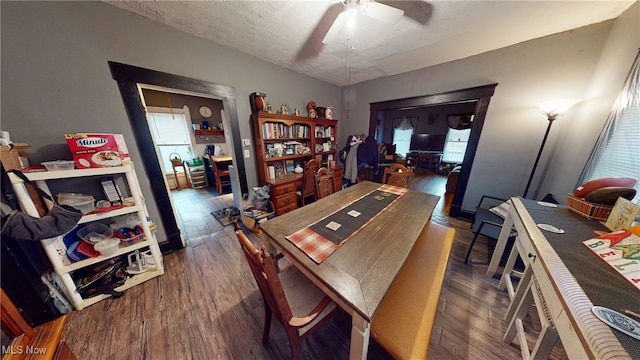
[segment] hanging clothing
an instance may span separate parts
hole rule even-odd
[[[360,144],[358,143],[348,149],[350,150],[347,153],[345,165],[344,178],[348,180],[353,183],[355,183],[357,179],[358,173],[358,148]]]

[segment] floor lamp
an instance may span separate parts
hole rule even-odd
[[[540,110],[546,115],[547,115],[548,125],[541,144],[528,181],[522,198],[526,198],[529,189],[531,184],[543,150],[552,125],[558,116],[566,111],[582,99],[558,99],[539,106]]]

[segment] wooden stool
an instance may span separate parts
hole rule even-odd
[[[177,190],[180,190],[186,187],[186,188],[190,188],[191,186],[186,166],[184,162],[177,163],[172,161],[172,165],[174,176],[176,182]],[[182,167],[182,172],[184,176],[186,182],[186,186],[184,187],[180,186],[180,181],[178,177],[178,173],[176,169],[180,167]]]

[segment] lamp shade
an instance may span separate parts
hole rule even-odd
[[[568,110],[583,99],[557,99],[546,103],[539,105],[540,110],[548,116],[556,116],[561,114]]]

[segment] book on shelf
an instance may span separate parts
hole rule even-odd
[[[263,139],[275,139],[298,138],[309,138],[309,126],[307,125],[293,124],[295,125],[288,126],[282,123],[274,123],[266,122],[262,124]]]
[[[284,169],[283,162],[281,161],[277,161],[273,164],[275,171],[275,175],[276,177],[280,177],[284,175],[285,174]]]
[[[295,165],[293,160],[286,160],[285,163],[285,168],[287,173],[294,172]]]

